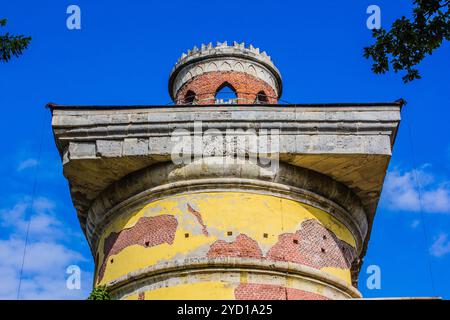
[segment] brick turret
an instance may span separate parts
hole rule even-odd
[[[239,44],[235,41],[232,46],[228,46],[227,42],[219,43],[215,46],[210,44],[189,50],[187,54],[183,54],[174,67],[169,79],[169,93],[176,104],[276,104],[282,92],[282,83],[280,73],[267,54],[252,46],[246,47],[244,43]],[[217,92],[226,87],[230,96],[224,99],[217,96]]]

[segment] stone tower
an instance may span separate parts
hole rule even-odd
[[[169,92],[176,105],[170,106],[64,106],[51,104],[53,130],[74,204],[95,260],[95,285],[107,285],[116,299],[337,299],[358,298],[357,278],[367,246],[373,220],[400,119],[401,102],[348,104],[277,104],[283,88],[280,73],[265,52],[239,44],[220,43],[215,47],[210,44],[191,50],[177,62],[169,77]],[[217,97],[217,92],[226,85],[237,95],[228,101]]]

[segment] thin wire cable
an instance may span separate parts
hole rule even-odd
[[[421,226],[422,224],[422,230],[425,244],[424,244],[427,263],[431,284],[433,295],[436,295],[436,291],[433,274],[430,257],[428,252],[429,238],[427,230],[426,221],[424,214],[422,196],[422,190],[420,182],[418,177],[417,170],[417,164],[415,155],[415,151],[413,143],[412,134],[412,129],[411,122],[409,117],[405,117],[406,122],[408,127],[409,138],[410,142],[411,156],[413,164],[414,179],[415,179],[418,190],[419,203],[420,215],[422,221]]]
[[[32,191],[31,206],[31,213],[29,217],[26,230],[24,247],[21,265],[19,276],[19,282],[17,292],[17,300],[20,300],[20,293],[22,281],[23,271],[25,262],[26,252],[28,242],[32,216],[34,208],[34,204],[36,192],[38,176],[40,165],[42,151],[44,131],[45,117],[44,108],[43,110],[43,114],[41,123],[41,127],[40,138],[36,168],[34,174],[34,179]]]

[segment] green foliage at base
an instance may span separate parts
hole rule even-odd
[[[88,300],[111,300],[111,298],[108,290],[106,286],[97,286],[99,287],[95,287],[88,298]]]

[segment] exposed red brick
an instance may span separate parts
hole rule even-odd
[[[274,104],[278,102],[275,91],[269,84],[262,80],[246,73],[233,71],[226,71],[221,72],[208,72],[197,76],[188,81],[178,92],[175,99],[177,104],[184,104],[186,95],[189,90],[195,92],[196,104],[214,104],[215,94],[224,83],[228,83],[235,89],[238,99],[238,104],[248,104],[254,102],[258,93],[262,91],[265,93],[269,104]]]
[[[215,242],[211,245],[209,250],[206,256],[210,258],[217,257],[237,257],[258,258],[262,258],[262,253],[259,247],[257,242],[244,234],[239,234],[233,242],[227,242],[223,240],[219,240]]]
[[[265,257],[264,257],[257,241],[244,234],[239,234],[234,242],[229,242],[222,240],[218,240],[211,245],[207,255],[209,257],[234,257],[261,258],[269,260],[292,262],[312,267],[318,269],[325,267],[333,267],[346,269],[350,269],[352,263],[356,256],[355,249],[345,242],[337,238],[334,233],[326,228],[316,220],[311,219],[303,222],[300,229],[294,233],[287,233],[279,235],[278,242],[270,249]]]
[[[335,267],[339,268],[350,269],[351,264],[356,256],[354,248],[345,242],[337,238],[335,234],[326,228],[316,220],[311,219],[303,222],[300,229],[294,233],[287,233],[280,235],[277,243],[271,248],[267,254],[267,259],[272,260],[293,262],[319,269],[326,267]]]
[[[264,256],[258,242],[244,234],[240,234],[232,241],[218,240],[211,245],[207,254],[207,258],[222,257],[234,257],[264,259],[275,261],[288,261],[320,269],[324,267],[350,268],[352,263],[356,256],[355,249],[345,242],[337,238],[335,234],[326,228],[316,220],[311,219],[303,222],[299,230],[294,233],[286,233],[279,235],[277,243]],[[98,272],[98,282],[102,279],[107,262],[110,256],[118,253],[129,245],[153,246],[163,243],[172,244],[178,223],[175,217],[171,215],[163,215],[155,217],[143,217],[132,227],[110,235],[106,238],[104,246],[104,260]],[[236,299],[325,299],[325,297],[305,291],[280,286],[256,284],[241,284],[235,291]],[[194,215],[201,226],[203,234],[208,236],[208,232],[202,218],[201,214],[188,204],[188,211]]]
[[[196,211],[190,204],[187,204],[188,211],[193,214],[196,218],[198,222],[201,226],[202,228],[202,232],[205,236],[209,236],[206,225],[204,223],[200,212]]]
[[[291,288],[287,288],[283,286],[267,284],[241,283],[236,288],[234,292],[236,300],[328,300],[328,298],[318,294],[298,289]]]
[[[151,247],[165,243],[172,244],[174,239],[178,223],[176,219],[173,215],[161,215],[154,217],[141,217],[133,227],[123,230],[118,233],[113,232],[105,239],[104,246],[104,259],[98,273],[98,278],[97,282],[100,282],[103,277],[107,262],[110,256],[117,254],[125,248],[132,245],[140,245],[146,247]]]
[[[287,295],[287,300],[328,300],[330,299],[326,297],[319,294],[314,293],[305,291],[298,289],[292,288],[288,288],[286,289]]]

